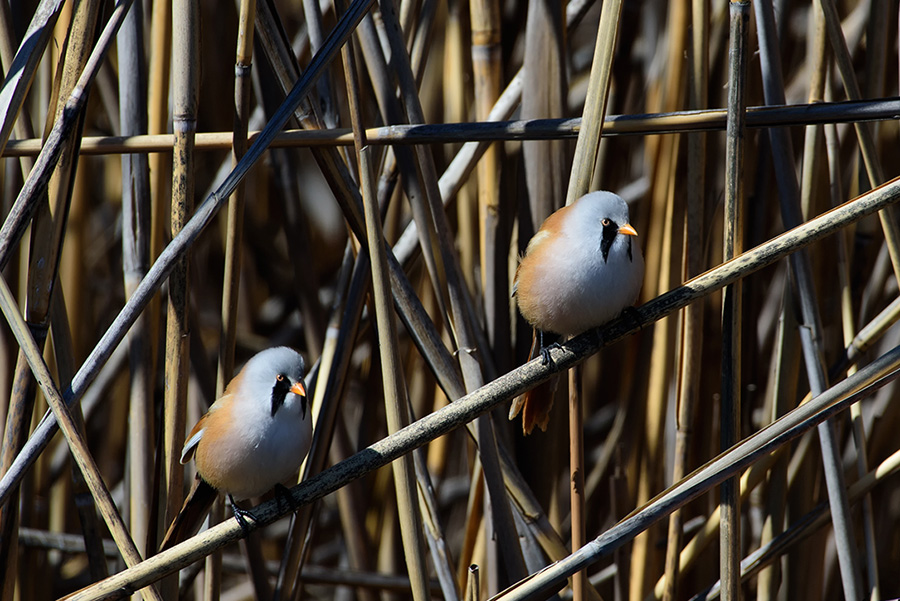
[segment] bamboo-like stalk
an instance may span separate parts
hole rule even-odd
[[[611,79],[612,63],[622,4],[619,0],[603,4],[595,46],[588,92],[582,116],[582,127],[578,137],[566,194],[566,205],[571,205],[575,200],[588,192],[596,165]],[[570,508],[573,550],[584,542],[584,483],[583,408],[581,396],[578,392],[577,373],[570,376],[569,417],[570,451]],[[574,598],[579,601],[583,600],[587,574],[581,573],[575,576],[572,583]],[[551,87],[558,82],[551,78]]]
[[[333,335],[328,337],[321,356],[321,371],[327,375],[322,386],[315,386],[313,394],[313,417],[315,425],[311,449],[302,471],[301,481],[323,470],[334,431],[341,399],[344,393],[353,341],[356,337],[370,277],[368,256],[364,253],[359,254],[351,264],[352,257],[348,246],[338,290],[346,291],[336,297],[333,305],[328,332],[338,332],[337,339]],[[300,570],[300,564],[304,555],[306,534],[312,521],[312,507],[302,507],[294,518],[286,546],[288,550],[282,560],[275,589],[275,598],[291,598]]]
[[[189,349],[188,298],[189,280],[188,259],[185,254],[176,262],[168,281],[168,296],[166,325],[165,378],[163,420],[163,440],[161,489],[165,495],[165,524],[170,524],[182,507],[184,473],[180,460],[185,436]],[[177,58],[172,64],[173,92],[173,128],[174,134],[172,194],[170,214],[170,226],[173,237],[182,232],[192,211],[194,200],[194,163],[193,140],[197,125],[197,111],[199,80],[199,67],[196,59],[199,55],[199,7],[189,2],[173,6],[172,56]],[[166,581],[165,593],[170,599],[174,592],[175,581]],[[208,563],[207,569],[215,568]]]
[[[35,198],[38,204],[32,225],[31,245],[28,260],[27,283],[28,288],[25,320],[35,339],[37,349],[42,352],[47,333],[51,300],[59,265],[58,261],[72,192],[71,185],[76,162],[73,150],[78,144],[74,136],[61,141],[58,163],[43,166],[48,189]],[[54,105],[52,119],[56,122],[62,121],[65,105],[62,99],[68,99],[80,82],[79,76],[87,61],[100,4],[94,2],[80,4],[73,17],[65,45],[64,61],[58,68],[57,82],[59,87],[54,96],[60,100]],[[20,350],[16,368],[6,425],[0,467],[7,469],[26,441],[35,403],[36,387],[34,377],[27,368],[27,355]],[[31,523],[31,504],[24,504],[19,517],[18,499],[7,503],[0,511],[0,567],[4,572],[5,590],[11,594],[15,571],[18,522]],[[19,583],[24,588],[23,597],[30,598],[27,583]],[[129,557],[134,561],[140,554]],[[73,428],[79,421],[73,420]]]
[[[100,525],[93,504],[90,500],[90,490],[80,470],[76,466],[71,470],[72,478],[72,486],[71,491],[78,513],[82,534],[81,539],[88,558],[91,577],[96,581],[100,580],[108,576],[108,569],[104,556],[104,547]],[[55,356],[60,383],[64,386],[70,381],[75,372],[75,363],[73,353],[73,343],[62,289],[58,283],[51,300],[50,318]],[[77,430],[85,436],[84,418],[81,405],[71,407]],[[118,553],[114,544],[111,540],[113,552]]]
[[[341,523],[347,546],[347,554],[351,565],[358,569],[371,563],[367,549],[368,543],[360,509],[360,497],[354,494],[358,488],[351,485],[337,490],[338,502],[338,507],[341,517]],[[347,434],[342,424],[338,423],[336,429],[332,454],[337,462],[353,453],[348,448]],[[361,590],[358,594],[363,601],[375,601],[376,597],[371,591]],[[307,564],[303,571],[303,581],[307,581]]]
[[[12,248],[15,247],[25,230],[27,223],[48,183],[54,168],[60,158],[67,140],[76,126],[87,100],[87,91],[98,71],[108,49],[126,15],[132,0],[119,0],[73,87],[71,95],[67,99],[58,119],[55,120],[52,128],[33,168],[21,190],[0,231],[0,270],[6,265]]]
[[[126,563],[133,566],[141,563],[141,556],[136,548],[104,482],[97,466],[90,453],[84,435],[78,431],[78,420],[74,418],[55,385],[48,369],[42,358],[38,343],[32,335],[23,317],[19,314],[15,300],[5,281],[0,277],[0,307],[18,342],[22,353],[59,422],[76,462],[82,472],[101,513]],[[152,587],[143,592],[151,599],[162,600]]]
[[[217,397],[221,395],[234,370],[234,357],[241,264],[240,260],[243,234],[243,222],[245,199],[245,187],[243,183],[238,185],[228,202],[227,213],[223,296],[222,301],[222,330],[220,341],[216,391]],[[235,103],[234,126],[232,142],[232,166],[236,165],[246,151],[249,114],[253,40],[256,0],[241,0],[240,7],[235,64],[235,82],[234,89]]]
[[[10,62],[4,55],[7,77],[0,91],[0,151],[3,150],[12,131],[18,114],[27,94],[42,54],[50,39],[52,32],[64,3],[62,0],[44,0],[38,6],[24,35],[22,43]],[[6,46],[11,38],[7,38]],[[11,34],[11,27],[7,30]]]
[[[571,533],[571,550],[579,548],[586,542],[585,527],[584,446],[583,403],[580,368],[577,367],[569,371],[568,384],[568,394],[569,476],[570,511]],[[580,572],[573,575],[571,583],[574,601],[584,601],[587,583],[587,572]]]
[[[679,481],[687,472],[688,451],[692,441],[692,425],[699,395],[703,342],[703,305],[696,303],[687,307],[682,315],[679,337],[676,413],[676,434],[672,480]],[[683,247],[682,277],[686,280],[702,272],[705,245],[706,203],[706,134],[698,133],[687,137],[687,196],[684,223],[685,233]],[[706,0],[695,0],[691,6],[691,33],[688,48],[688,108],[693,109],[704,109],[707,103],[709,80],[709,7]],[[681,511],[677,509],[669,518],[665,571],[666,586],[662,598],[666,601],[674,601],[678,588],[679,566],[683,521]]]
[[[457,347],[466,350],[457,356],[468,391],[483,385],[485,374],[492,374],[492,362],[488,353],[472,353],[469,349],[484,349],[490,347],[476,324],[472,302],[461,276],[443,209],[433,157],[425,147],[417,146],[415,154],[417,170],[421,175],[422,195],[409,197],[419,226],[427,229],[419,236],[427,259],[433,243],[438,247],[431,273],[438,299],[446,297]],[[508,576],[514,580],[526,574],[514,520],[505,491],[493,423],[487,417],[476,423],[479,452],[484,466],[493,523],[497,529],[498,538],[505,551],[502,556]],[[385,0],[380,6],[395,65],[398,69],[398,77],[403,105],[411,123],[425,123],[424,116],[393,3],[389,0]]]
[[[562,118],[566,116],[565,93],[567,87],[565,46],[566,34],[564,5],[558,2],[529,2],[525,30],[525,45],[523,62],[524,76],[523,86],[531,92],[522,97],[521,115],[523,119]],[[557,143],[524,143],[522,149],[529,202],[521,210],[527,207],[530,219],[520,225],[520,239],[526,241],[537,231],[545,218],[562,206],[565,183],[565,145]],[[479,120],[487,118],[485,113]]]
[[[465,589],[465,601],[478,601],[481,599],[480,588],[480,567],[476,564],[470,564],[467,570],[467,577]]]
[[[873,322],[876,326],[868,325],[855,334],[855,322],[851,296],[850,253],[847,242],[847,235],[838,238],[839,275],[841,284],[842,322],[845,345],[848,349],[855,349],[857,344],[870,335],[880,336],[884,331],[883,326],[900,318],[900,299],[888,306]],[[863,522],[865,546],[864,554],[870,599],[881,598],[879,579],[877,567],[877,540],[873,518],[874,512],[871,496],[867,494],[862,500]],[[839,145],[836,128],[828,124],[825,128],[826,149],[832,205],[834,204],[840,185]],[[868,466],[867,447],[861,407],[859,403],[851,406],[851,416],[854,440],[857,452],[856,462],[858,474],[861,479]],[[850,367],[847,373],[853,373],[856,367]],[[852,352],[848,350],[848,359]]]
[[[596,162],[609,92],[613,56],[622,5],[621,0],[616,0],[603,4],[594,51],[588,92],[582,117],[583,124],[576,147],[566,197],[566,204],[570,205],[578,198],[588,192]]]
[[[478,155],[466,150],[478,146],[484,140],[550,140],[576,137],[581,127],[581,118],[503,121],[493,118],[486,122],[413,125],[396,125],[366,129],[369,145],[411,144],[467,142],[441,179],[442,196],[449,201],[470,171]],[[784,125],[809,125],[825,123],[853,123],[861,121],[892,120],[900,108],[900,101],[891,98],[872,100],[831,102],[792,105],[784,107],[747,107],[747,128],[757,128]],[[723,108],[637,115],[611,115],[606,117],[603,132],[606,137],[725,130],[726,112]],[[150,154],[171,151],[174,141],[173,134],[85,137],[81,139],[80,155],[93,155],[142,152]],[[271,144],[271,148],[337,146],[352,146],[352,130],[339,128],[331,130],[286,130],[277,134]],[[195,146],[198,151],[230,149],[233,134],[229,132],[197,132]],[[42,146],[40,139],[10,140],[1,157],[38,156]],[[250,131],[247,136],[250,142],[255,142],[261,131]],[[501,95],[502,109],[512,110]]]
[[[12,66],[15,60],[16,50],[12,45],[15,35],[9,6],[5,4],[0,7],[0,57],[0,61],[3,65]],[[8,93],[14,89],[14,84],[7,80],[0,92],[0,156],[2,154],[8,141],[8,134],[2,132],[9,127],[7,115],[15,114],[11,106],[3,104],[8,100],[12,103],[13,99],[7,97]],[[14,127],[17,136],[21,139],[34,138],[34,130],[27,106],[21,106],[19,118],[14,120]],[[20,162],[23,177],[27,177],[33,166],[34,160],[24,160]],[[47,30],[52,29],[52,25],[48,23]],[[33,25],[29,25],[30,32]],[[39,17],[36,12],[35,18]]]
[[[293,496],[296,503],[309,502],[445,433],[548,379],[551,375],[549,368],[536,359],[531,362],[489,383],[480,390],[425,417],[409,427],[300,485]],[[727,263],[708,272],[646,304],[639,310],[644,320],[658,319],[720,289],[726,285],[782,258],[797,248],[805,246],[900,199],[900,179],[887,184],[783,234]],[[798,419],[802,423],[808,415],[815,415],[817,420],[826,419],[838,406],[830,405],[834,397],[858,389],[858,383],[879,373],[891,359],[876,362],[831,389],[832,393],[818,397],[815,402],[803,405],[771,427],[744,440],[734,452],[722,460],[729,465],[735,453],[745,458],[723,472],[714,464],[695,473],[654,506],[661,512],[656,519],[663,517],[675,507],[670,505],[679,490],[690,489],[694,495],[703,491],[690,488],[706,477],[706,486],[714,486],[743,467],[759,455],[743,456],[742,452],[752,447],[755,453],[767,453],[771,448],[755,446],[761,441],[777,439],[782,442],[781,427]],[[148,560],[138,569],[127,570],[84,592],[80,598],[92,598],[97,592],[118,590],[123,586],[142,585],[201,558],[213,550],[239,538],[243,532],[235,521],[229,520],[205,533]],[[582,361],[599,347],[598,342],[592,334],[586,334],[570,341],[560,349],[551,349],[551,357],[558,366],[567,369]],[[602,332],[604,345],[612,344],[639,328],[642,324],[620,319],[607,325]],[[259,521],[247,526],[249,530],[264,526],[282,515],[286,508],[271,500],[255,510]],[[645,513],[630,519],[621,529],[633,535],[647,524]],[[571,563],[582,561],[583,551],[577,557],[555,564],[572,573],[585,566]],[[544,584],[545,578],[528,581],[530,586]],[[816,424],[804,422],[806,431]],[[597,549],[596,545],[590,544],[583,549]]]
[[[477,165],[478,247],[481,279],[480,286],[489,347],[501,362],[508,361],[508,345],[510,329],[508,293],[508,238],[502,227],[501,214],[500,174],[501,148],[498,143],[487,147]],[[500,4],[495,0],[469,0],[474,108],[477,119],[486,119],[499,95],[501,83],[500,25]],[[516,581],[527,573],[502,486],[497,486],[496,462],[492,457],[482,457],[483,474],[487,484],[483,522],[486,528],[496,528],[501,537],[499,543],[492,537],[486,540],[487,562],[485,566],[485,588],[492,593],[502,587],[499,574],[500,562],[504,563],[509,579]],[[487,417],[478,422],[480,448],[492,454],[494,433]],[[471,386],[478,386],[481,381],[473,380],[463,363],[464,376]],[[465,334],[459,341],[461,346],[469,346]]]
[[[747,556],[742,562],[742,581],[747,581],[761,569],[780,557],[789,547],[830,523],[829,507],[826,503],[822,503],[809,513],[801,517],[785,532]],[[895,473],[900,467],[900,453],[894,453],[873,470],[867,473],[859,480],[849,487],[848,496],[852,503],[858,502],[886,477]],[[718,584],[699,594],[694,598],[716,599],[718,592]]]
[[[169,104],[171,53],[171,2],[153,2],[150,27],[150,43],[151,51],[148,58],[147,131],[149,135],[159,135],[167,133],[169,120]],[[170,196],[172,158],[169,154],[151,153],[148,158],[151,211],[150,238],[150,261],[155,260],[161,252],[164,244],[164,232],[168,230],[169,218],[167,210]],[[148,330],[147,335],[150,343],[148,371],[157,374],[159,346],[164,337],[160,335],[162,298],[156,294],[145,311]],[[164,486],[157,486],[155,526],[155,540],[162,540],[170,522],[165,521],[169,514],[167,499],[168,491]],[[162,465],[156,465],[156,481],[162,481]],[[169,148],[174,148],[174,134],[172,144]]]
[[[156,533],[150,533],[151,519],[155,418],[150,335],[146,315],[142,315],[129,333],[130,375],[129,410],[129,515],[130,530],[140,551],[145,554],[150,546],[155,547]],[[123,154],[122,159],[122,247],[124,287],[128,297],[146,273],[150,260],[150,188],[147,156],[142,154]],[[138,2],[135,10],[130,10],[117,37],[118,58],[121,69],[119,84],[120,105],[119,124],[122,135],[129,136],[147,134],[146,85],[146,69],[144,59],[143,2]]]
[[[848,98],[854,101],[861,98],[860,88],[856,79],[846,41],[840,27],[840,23],[833,0],[819,0],[818,5],[824,14],[826,27],[833,54]],[[876,152],[872,131],[867,125],[859,124],[855,129],[866,172],[870,186],[876,186],[885,180],[883,169]],[[900,281],[900,232],[897,217],[890,208],[886,213],[879,215],[884,233],[885,241],[894,271],[895,278]]]
[[[481,292],[488,340],[496,360],[504,364],[508,358],[509,322],[509,292],[507,268],[508,245],[502,217],[505,212],[501,205],[500,182],[501,145],[491,144],[476,165],[478,208],[480,272],[479,288]],[[480,121],[487,118],[500,93],[501,83],[501,39],[500,6],[498,0],[470,0],[469,7],[471,26],[471,53],[475,117]]]
[[[799,336],[794,333],[797,327],[795,315],[792,306],[793,297],[788,287],[784,295],[776,342],[776,353],[773,358],[774,368],[774,375],[771,386],[771,399],[768,410],[767,423],[771,423],[786,412],[796,396],[799,375],[800,357],[797,347]],[[781,534],[787,506],[787,457],[779,457],[769,473],[764,506],[765,520],[760,538],[760,546],[764,545]],[[774,566],[759,575],[757,599],[761,601],[776,598],[782,576],[780,566]]]
[[[650,524],[764,456],[810,429],[895,378],[900,370],[900,346],[889,352],[810,402],[797,408],[767,428],[752,435],[701,468],[571,556],[549,567],[506,592],[518,597],[559,586],[568,576],[621,545]],[[369,471],[382,466],[496,405],[499,397],[506,402],[523,391],[525,385],[535,385],[539,378],[525,373],[545,371],[543,378],[548,377],[547,369],[536,360],[486,385],[485,389],[447,406],[296,487],[291,493],[295,501],[301,503],[311,502]],[[70,597],[80,601],[123,592],[122,586],[142,586],[196,560],[245,534],[235,520],[228,520],[205,533],[145,561],[141,566],[127,570]],[[247,527],[251,531],[270,523],[287,511],[275,499],[256,508],[257,521]],[[573,353],[556,349],[554,358],[570,365],[576,360]],[[605,327],[607,335],[624,328],[619,320]],[[590,348],[590,336],[582,336],[581,343]],[[699,282],[710,279],[708,275],[694,279]],[[654,301],[661,309],[666,303]],[[586,353],[582,352],[578,359],[584,360]]]
[[[469,60],[467,60],[464,31],[468,30],[464,0],[449,0],[445,25],[444,60],[444,77],[443,98],[445,117],[445,122],[463,122],[467,117],[467,99],[465,82],[468,75]],[[457,237],[459,244],[460,264],[470,290],[476,290],[476,277],[475,266],[479,260],[478,252],[476,207],[472,184],[461,188],[456,195],[457,219]],[[447,155],[448,163],[460,149],[453,146]]]
[[[809,409],[821,403],[830,404],[832,399],[843,398],[837,403],[843,408],[872,393],[873,389],[868,386],[858,388],[853,380],[865,371],[869,372],[870,382],[877,388],[896,376],[900,365],[900,346],[847,379],[831,388],[811,403],[793,411],[767,428],[747,438],[668,490],[565,560],[556,563],[521,584],[506,591],[493,600],[532,599],[557,589],[566,577],[613,551],[653,521],[667,515],[674,505],[681,506],[687,501],[678,498],[682,493],[690,499],[700,493],[692,490],[694,482],[703,481],[712,476],[709,472],[718,471],[718,476],[713,478],[718,484],[735,472],[740,460],[724,470],[716,470],[715,466],[721,461],[726,461],[752,448],[756,452],[764,453],[768,446],[757,446],[776,431],[782,431],[799,416],[803,408]],[[820,414],[815,422],[820,424],[826,416]],[[804,429],[809,430],[814,424],[807,422]]]
[[[730,28],[729,61],[728,124],[726,142],[725,234],[723,256],[727,260],[741,253],[743,249],[744,208],[743,201],[744,112],[746,105],[745,90],[747,75],[749,24],[749,2],[738,0],[729,2]],[[741,282],[723,290],[722,305],[722,374],[720,447],[726,450],[741,439],[741,401],[742,293]],[[738,477],[724,482],[720,490],[721,527],[720,532],[720,568],[723,596],[726,601],[740,600],[741,520],[740,486]]]
[[[364,204],[368,246],[371,252],[372,294],[375,307],[388,429],[388,433],[394,433],[410,423],[407,394],[399,358],[395,318],[391,302],[390,283],[380,215],[376,199],[370,152],[363,135],[353,42],[342,50],[352,124],[356,133],[356,150],[360,173],[360,183]],[[406,457],[392,464],[405,560],[412,587],[413,599],[423,600],[429,597],[425,559],[425,544],[414,469],[411,458]]]
[[[829,500],[832,507],[835,535],[844,593],[847,598],[860,599],[862,591],[858,570],[858,559],[843,474],[834,423],[828,422],[818,426]],[[796,289],[802,316],[799,331],[810,389],[813,396],[821,394],[828,386],[821,346],[820,321],[811,274],[809,259],[804,250],[791,255],[790,262],[793,275],[792,282]],[[800,191],[794,170],[787,168],[793,155],[790,137],[784,129],[775,128],[768,130],[781,203],[782,220],[788,228],[802,222]],[[780,64],[778,57],[774,15],[771,5],[756,3],[755,8],[763,74],[763,87],[767,104],[783,104],[785,100]]]

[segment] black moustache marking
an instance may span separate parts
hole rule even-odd
[[[628,243],[627,249],[627,253],[629,260],[629,262],[633,262],[632,247],[632,240],[630,236],[627,241]]]
[[[279,408],[284,404],[287,395],[290,390],[291,384],[287,377],[281,374],[281,377],[277,378],[272,390],[272,399],[271,416],[274,417]]]
[[[608,258],[611,247],[618,233],[619,226],[614,222],[610,220],[608,224],[603,226],[602,236],[600,246],[601,252],[604,262],[608,262]],[[630,246],[629,248],[629,256],[630,254]]]

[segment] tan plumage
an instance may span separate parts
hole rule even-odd
[[[261,352],[251,358],[205,415],[200,419],[188,435],[181,457],[182,465],[194,457],[198,476],[179,514],[173,522],[160,548],[169,548],[196,532],[218,493],[222,492],[237,500],[258,497],[296,474],[309,449],[311,438],[311,418],[303,382],[303,360],[298,353],[285,347],[275,347]],[[236,508],[235,512],[241,520],[242,511]]]
[[[629,223],[628,206],[621,197],[609,192],[600,191],[585,195],[572,204],[551,214],[531,240],[517,269],[513,292],[522,315],[535,329],[570,337],[599,326],[611,320],[636,301],[643,278],[644,265],[639,246],[631,242],[637,233]],[[524,434],[530,433],[536,424],[545,431],[556,383],[552,380],[515,399],[508,418],[513,419],[522,410]]]

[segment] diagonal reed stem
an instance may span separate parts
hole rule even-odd
[[[896,349],[811,402],[804,404],[771,426],[753,435],[712,463],[706,465],[652,503],[652,508],[635,514],[554,567],[528,579],[524,590],[534,592],[554,587],[604,553],[609,552],[679,506],[731,476],[772,450],[829,417],[853,399],[847,396],[860,389],[863,383],[886,383],[879,377],[895,362],[900,363],[900,350]],[[635,319],[619,319],[607,325],[601,333],[606,347],[639,330],[644,323],[659,319],[824,237],[900,200],[900,177],[803,224],[699,276],[643,305]],[[535,359],[447,406],[417,421],[390,437],[372,445],[350,458],[294,488],[293,497],[298,504],[308,503],[450,431],[550,378],[551,369]],[[145,562],[138,568],[127,570],[73,596],[73,600],[93,599],[124,592],[124,587],[142,586],[195,561],[241,536],[241,527],[233,520],[229,520]],[[583,361],[600,348],[594,335],[590,333],[575,338],[558,349],[551,349],[551,357],[558,367],[567,369]],[[254,510],[260,521],[249,526],[251,530],[268,524],[282,516],[286,509],[274,499]]]

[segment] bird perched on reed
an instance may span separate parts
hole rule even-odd
[[[279,486],[298,471],[309,450],[312,436],[312,420],[303,377],[305,372],[303,359],[299,353],[287,347],[274,347],[260,352],[253,356],[227,386],[224,393],[192,429],[183,447],[181,463],[185,465],[193,456],[197,470],[197,478],[183,505],[164,538],[161,549],[166,549],[188,538],[197,531],[219,492],[228,495],[236,518],[245,527],[247,517],[253,519],[252,513],[238,506],[235,501],[257,497]]]
[[[513,290],[521,314],[536,331],[536,340],[540,340],[544,331],[571,337],[610,321],[636,302],[643,280],[644,264],[640,249],[634,240],[638,232],[630,225],[628,206],[620,196],[606,191],[597,191],[586,195],[550,215],[530,241],[516,272]],[[509,418],[513,419],[521,410],[524,434],[530,433],[536,425],[545,431],[553,398],[553,384],[547,383],[517,398],[511,408]],[[549,360],[549,355],[541,344],[545,362]]]

